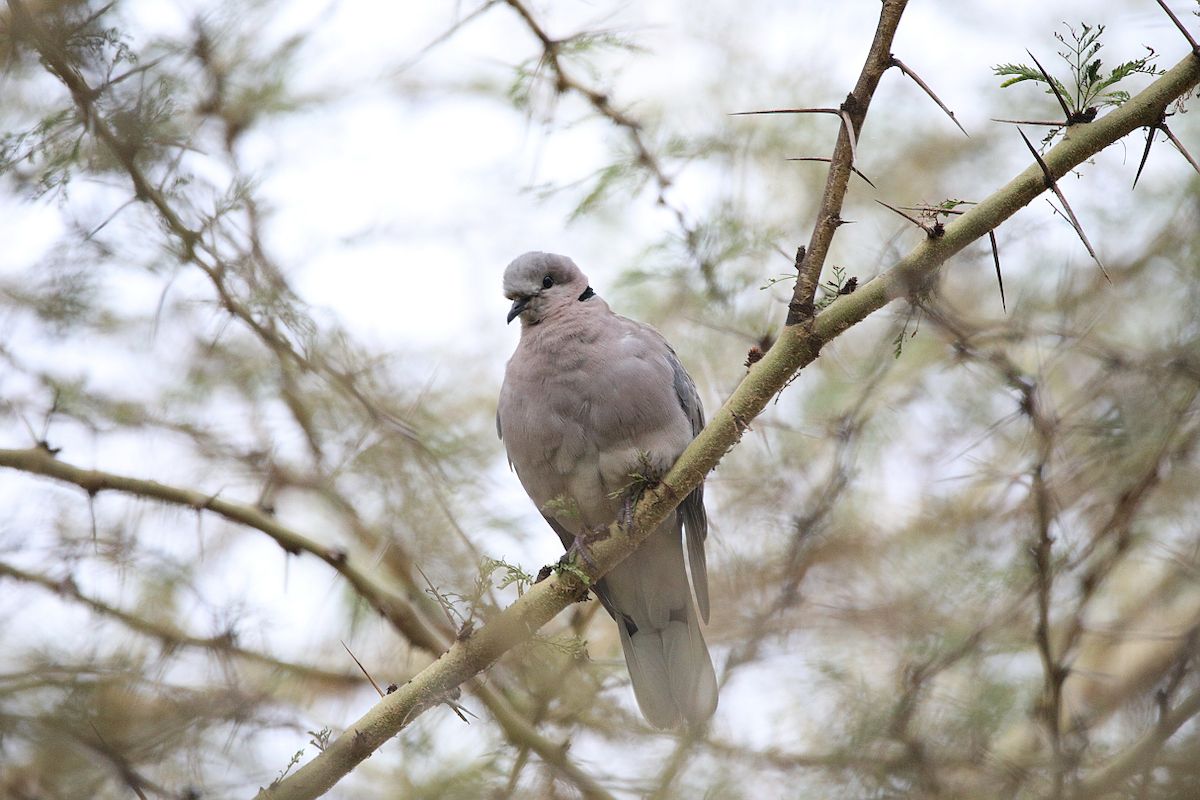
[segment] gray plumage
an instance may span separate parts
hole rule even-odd
[[[591,289],[585,276],[569,258],[533,251],[517,258],[505,269],[504,296],[514,301],[508,319],[521,318],[521,339],[507,367],[496,422],[510,461],[524,488],[565,546],[613,522],[624,507],[634,473],[658,478],[665,474],[704,425],[703,411],[694,384],[670,346],[654,328],[615,314]],[[704,724],[717,705],[716,675],[700,629],[685,566],[683,541],[686,528],[688,564],[701,618],[709,620],[709,601],[704,546],[708,527],[701,485],[631,555],[599,581],[594,591],[617,623],[636,698],[647,721],[659,728]]]

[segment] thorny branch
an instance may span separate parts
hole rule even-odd
[[[884,72],[893,65],[891,45],[907,0],[884,0],[883,8],[869,54],[854,90],[846,99],[841,109],[851,123],[840,128],[813,233],[807,246],[789,308],[786,325],[791,326],[812,320],[815,313],[815,296],[823,266],[835,232],[843,223],[841,211],[854,160],[854,141],[858,138],[874,93]]]

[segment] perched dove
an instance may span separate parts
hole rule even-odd
[[[652,327],[615,314],[591,288],[586,277],[568,257],[532,251],[513,260],[503,275],[504,295],[514,301],[507,319],[521,318],[521,339],[507,367],[498,405],[497,426],[511,464],[528,494],[567,548],[614,521],[627,503],[635,475],[658,478],[665,474],[705,423],[695,385],[667,341]],[[686,528],[688,562],[701,618],[708,622],[709,603],[704,546],[708,527],[701,487],[697,487],[631,556],[611,570],[593,589],[617,623],[636,698],[647,721],[659,728],[704,724],[718,704],[714,667],[700,630],[685,565],[682,530]]]

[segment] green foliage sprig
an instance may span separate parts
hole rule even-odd
[[[1098,108],[1122,105],[1131,95],[1123,90],[1108,90],[1129,76],[1140,74],[1155,76],[1163,73],[1153,65],[1158,54],[1146,45],[1147,54],[1142,57],[1119,64],[1106,74],[1103,69],[1102,60],[1097,57],[1103,45],[1100,40],[1105,30],[1104,24],[1091,26],[1081,23],[1079,29],[1065,23],[1066,33],[1056,31],[1053,36],[1065,46],[1057,53],[1067,64],[1071,74],[1070,85],[1052,76],[1053,88],[1040,68],[1021,64],[1004,64],[993,67],[997,76],[1012,76],[1001,84],[1002,89],[1024,81],[1047,84],[1047,93],[1054,94],[1054,88],[1071,106],[1072,121],[1089,121],[1095,117]]]

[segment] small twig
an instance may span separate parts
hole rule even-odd
[[[165,59],[165,55],[131,69],[115,78],[110,79],[96,89],[95,91],[99,92],[109,88],[133,76],[147,71],[155,67]]]
[[[1158,126],[1168,137],[1185,158],[1198,173],[1200,173],[1200,166],[1197,162],[1184,147],[1182,143],[1177,139],[1164,122]]]
[[[899,59],[892,55],[891,58],[892,65],[897,67],[906,75],[916,82],[937,105],[945,112],[964,135],[969,137],[969,135],[956,118],[953,112],[943,103],[926,83],[921,78]]]
[[[1074,116],[1071,109],[1058,88],[1056,81],[1054,80],[1031,52],[1027,48],[1027,52],[1042,73],[1058,101],[1065,115],[1066,124],[1070,125]]]
[[[933,206],[926,204],[918,206],[903,206],[897,207],[904,210],[930,214],[935,216],[940,214],[955,215],[961,215],[967,212],[959,209],[940,207],[942,206]]]
[[[449,625],[452,630],[456,629],[459,627],[455,622],[452,615],[450,606],[434,586],[430,580],[425,574],[419,565],[414,564],[413,566],[425,581],[429,592],[434,598],[442,609]]]
[[[1042,170],[1046,187],[1052,190],[1061,202],[1071,223],[1090,254],[1096,262],[1107,281],[1111,284],[1111,279],[1103,265],[1100,261],[1068,203],[1058,186],[1055,178],[1044,160],[1023,132],[1018,129],[1020,135]]]
[[[1033,125],[1051,127],[1062,127],[1065,123],[1058,121],[1019,120],[991,118],[991,121],[1001,123],[1018,124]]]
[[[789,161],[802,161],[817,162],[832,163],[832,159],[827,157],[793,157],[785,159]],[[857,168],[852,166],[852,171],[866,182],[873,188],[877,188],[870,179]]]
[[[1136,189],[1136,186],[1148,158],[1151,148],[1156,130],[1158,130],[1159,122],[1148,127],[1147,139],[1145,146],[1131,189]]]
[[[989,230],[988,234],[991,246],[999,287],[1000,295],[1002,303],[1002,310],[1006,311],[1006,304],[997,242],[995,237],[994,230]]]
[[[414,55],[395,69],[393,74],[398,75],[406,71],[417,63],[427,54],[436,47],[447,40],[459,30],[471,21],[495,5],[500,0],[486,0],[482,5],[470,12],[454,23],[445,31],[429,42]]]
[[[1200,46],[1182,23],[1165,3],[1164,0],[1157,0],[1158,3],[1166,13],[1191,46],[1193,54],[1200,58]]]
[[[373,687],[375,688],[380,697],[384,697],[385,695],[384,691],[379,687],[359,660],[342,640],[339,641],[346,651],[355,662]]]
[[[908,220],[925,231],[930,238],[936,238],[940,235],[938,226],[929,226],[899,209],[877,199],[876,202]]]
[[[854,169],[857,162],[856,145],[856,138],[853,123],[848,112],[843,108],[841,112],[841,118],[848,136],[850,151],[850,168]]]
[[[136,633],[158,640],[166,650],[191,648],[208,651],[222,658],[231,656],[305,679],[320,681],[339,686],[358,686],[358,679],[351,675],[321,669],[315,666],[286,662],[256,651],[244,649],[236,644],[234,637],[224,633],[208,637],[193,636],[171,625],[153,621],[137,614],[107,603],[80,590],[71,577],[57,578],[24,570],[0,560],[0,577],[33,585],[87,607],[89,611],[98,616],[115,620]]]
[[[131,767],[126,758],[107,742],[97,726],[89,718],[88,723],[97,738],[99,744],[91,748],[106,756],[118,770],[124,783],[135,793],[140,800],[147,800],[146,794],[142,790],[141,786],[145,783],[144,779]]]
[[[783,109],[765,110],[742,112],[730,112],[729,116],[763,115],[776,114],[791,114],[814,113],[821,113],[841,116],[841,110],[833,108],[798,108],[796,109]]]

